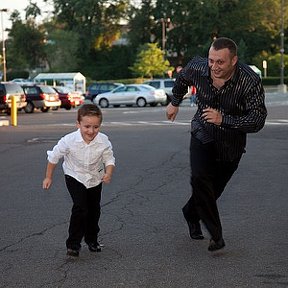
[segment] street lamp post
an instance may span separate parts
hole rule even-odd
[[[2,54],[3,60],[2,58],[3,66],[3,80],[5,81],[7,80],[6,75],[6,58],[5,43],[4,26],[3,16],[3,12],[8,12],[8,9],[4,8],[2,9],[0,9],[1,15],[1,19],[2,35]]]
[[[162,49],[164,53],[165,56],[166,42],[166,25],[170,23],[170,18],[161,18],[162,28]]]
[[[280,92],[286,93],[287,92],[287,88],[285,84],[284,83],[284,10],[284,0],[281,0],[281,22],[280,37],[281,41],[280,56],[281,54],[280,63],[280,83],[279,88]]]

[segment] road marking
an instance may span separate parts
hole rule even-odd
[[[278,126],[283,125],[288,125],[288,120],[284,119],[277,119],[273,120],[267,120],[265,124],[266,125],[280,125]]]

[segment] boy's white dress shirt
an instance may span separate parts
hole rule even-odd
[[[57,164],[62,157],[65,157],[62,165],[64,174],[71,176],[81,183],[87,188],[91,188],[100,184],[105,171],[105,167],[109,165],[115,165],[115,160],[113,153],[112,146],[108,138],[105,134],[99,132],[95,138],[88,145],[83,139],[80,132],[80,128],[76,131],[68,134],[61,138],[51,151],[47,151],[48,161],[53,164]]]

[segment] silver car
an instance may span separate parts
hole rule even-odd
[[[106,108],[111,105],[115,107],[119,107],[120,105],[124,105],[129,106],[136,105],[139,107],[144,107],[148,104],[151,106],[155,106],[159,103],[165,105],[167,98],[165,91],[162,89],[157,89],[149,85],[143,84],[131,84],[118,87],[109,92],[98,94],[92,102],[102,108]]]

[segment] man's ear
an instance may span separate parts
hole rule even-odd
[[[78,121],[76,121],[76,127],[79,128],[80,128],[80,122]]]
[[[232,65],[235,66],[238,61],[238,57],[236,54],[232,59]]]

